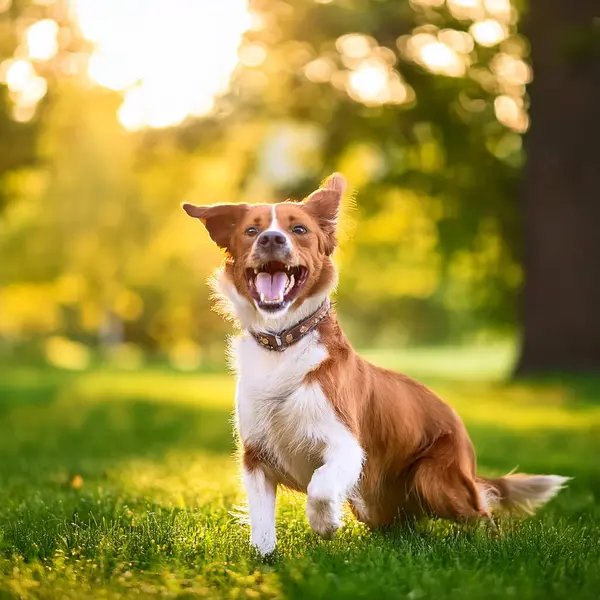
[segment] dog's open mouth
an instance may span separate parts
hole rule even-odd
[[[255,268],[251,268],[246,270],[248,288],[258,307],[264,310],[273,311],[280,310],[297,298],[308,276],[308,269],[303,266],[288,266],[281,262],[272,261]]]

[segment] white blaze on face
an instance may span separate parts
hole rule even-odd
[[[294,286],[294,275],[290,275],[284,270],[278,271],[261,272],[256,275],[255,284],[262,302],[283,302],[285,294]],[[286,241],[286,247],[291,246],[289,238],[286,231],[281,228],[277,219],[276,205],[273,205],[271,222],[268,228],[264,233],[277,233],[285,237]]]
[[[286,231],[282,229],[278,221],[277,216],[277,205],[273,203],[272,208],[272,219],[269,227],[266,231],[279,233],[286,238],[286,245],[290,245],[289,238]]]

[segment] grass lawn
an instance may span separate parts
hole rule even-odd
[[[278,508],[279,553],[264,564],[248,548],[248,531],[239,507],[243,503],[233,452],[230,418],[234,382],[225,374],[189,375],[159,369],[128,373],[99,370],[76,374],[22,367],[0,370],[0,600],[11,598],[270,598],[401,598],[416,599],[600,598],[600,381],[580,380],[565,382],[505,385],[470,377],[437,378],[425,372],[425,381],[451,402],[465,419],[477,447],[481,471],[489,474],[504,473],[517,465],[524,471],[574,476],[569,488],[534,518],[523,522],[502,521],[500,537],[491,537],[485,528],[465,528],[442,522],[424,522],[410,530],[400,527],[384,532],[371,532],[351,519],[331,543],[322,541],[310,532],[304,513],[304,499],[289,492],[280,493]]]

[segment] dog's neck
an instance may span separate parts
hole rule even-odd
[[[258,311],[254,305],[247,299],[239,294],[235,285],[221,272],[213,281],[218,308],[224,315],[237,322],[241,328],[248,331],[259,332],[263,331],[276,334],[289,329],[309,317],[317,311],[329,297],[328,291],[307,298],[297,307],[291,306],[285,313],[272,315]]]
[[[271,351],[283,352],[291,346],[297,343],[311,332],[328,316],[331,306],[330,298],[326,298],[325,300],[317,310],[306,318],[301,320],[291,327],[276,333],[272,333],[264,331],[249,331],[253,338],[264,348]]]

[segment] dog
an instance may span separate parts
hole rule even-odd
[[[424,385],[402,374],[370,364],[356,353],[340,328],[329,298],[337,284],[337,273],[332,257],[337,245],[336,232],[346,180],[336,172],[302,202],[286,201],[275,204],[220,204],[208,206],[181,205],[188,215],[202,221],[213,241],[226,252],[224,264],[214,280],[223,310],[238,321],[243,333],[231,341],[231,352],[237,376],[236,419],[240,442],[243,481],[247,495],[251,529],[251,544],[263,556],[276,549],[275,507],[277,487],[281,485],[307,494],[306,512],[311,529],[328,539],[342,526],[342,507],[346,501],[357,519],[371,527],[388,526],[397,520],[429,516],[463,521],[492,520],[492,512],[503,510],[530,514],[557,494],[569,478],[556,475],[510,474],[493,480],[477,475],[474,447],[458,414]]]

